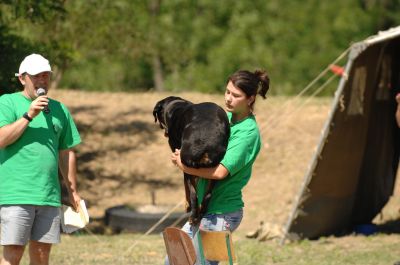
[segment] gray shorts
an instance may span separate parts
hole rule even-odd
[[[52,244],[60,242],[60,207],[27,205],[4,205],[0,206],[1,234],[1,245],[26,245],[29,240]]]

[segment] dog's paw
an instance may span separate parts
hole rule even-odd
[[[193,225],[198,225],[200,222],[202,218],[202,216],[199,210],[199,208],[196,208],[194,212],[193,211],[189,218],[189,222]]]
[[[186,212],[191,212],[192,209],[189,203],[186,201],[185,204],[185,208]]]
[[[188,220],[189,224],[193,226],[196,226],[200,223],[201,219],[202,218],[191,216],[190,216]]]

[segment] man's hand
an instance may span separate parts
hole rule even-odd
[[[81,199],[78,193],[76,192],[73,192],[69,193],[69,199],[72,206],[76,212],[78,212],[80,201]]]
[[[28,115],[33,119],[35,117],[43,110],[45,106],[48,106],[48,101],[49,103],[48,96],[46,95],[45,95],[37,97],[35,100],[33,100],[28,111]]]

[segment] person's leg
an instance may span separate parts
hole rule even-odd
[[[202,219],[199,227],[203,230],[214,231],[224,231],[229,230],[232,232],[237,229],[241,222],[243,216],[243,212],[244,211],[240,210],[235,212],[223,214],[206,214]],[[198,262],[195,264],[201,264],[200,260],[201,258],[199,254],[198,235],[197,230],[196,232],[193,241],[196,249]],[[217,265],[220,263],[217,261],[210,261],[208,260],[204,263],[207,265]]]
[[[3,247],[3,257],[1,260],[0,265],[18,265],[23,255],[25,246],[13,245],[6,245],[4,246]]]
[[[29,246],[30,265],[45,265],[49,264],[49,260],[51,248],[52,244],[59,243],[60,241],[60,207],[44,206],[35,206],[35,220],[32,227],[31,240]]]
[[[3,257],[0,264],[3,265],[15,264],[19,264],[24,252],[25,246],[28,242],[31,231],[34,218],[34,211],[33,207],[25,205],[10,205],[4,206],[4,205],[0,207],[1,237],[1,245],[3,245]]]
[[[30,241],[29,246],[30,265],[47,265],[49,264],[49,260],[51,248],[52,244],[37,242],[39,241]]]

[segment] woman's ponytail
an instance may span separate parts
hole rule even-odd
[[[268,93],[270,80],[266,71],[262,70],[257,70],[252,72],[245,70],[239,70],[233,74],[228,78],[227,83],[231,81],[233,85],[241,89],[248,97],[255,96],[258,94],[265,99],[266,95],[267,91]]]
[[[259,83],[257,93],[258,94],[265,99],[266,97],[266,93],[268,92],[269,88],[270,80],[268,75],[266,71],[264,70],[256,70],[254,73],[258,78],[259,79]]]

